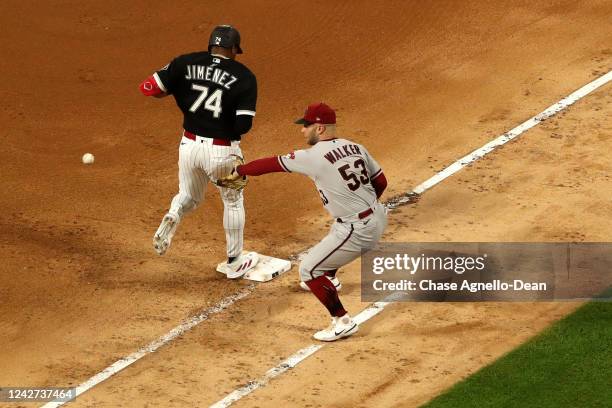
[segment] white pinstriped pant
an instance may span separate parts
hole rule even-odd
[[[182,136],[179,148],[179,193],[173,198],[169,212],[178,215],[180,220],[186,214],[195,209],[204,198],[208,182],[213,182],[229,174],[232,169],[233,159],[230,155],[234,154],[243,157],[238,141],[232,141],[230,146],[213,145],[213,139],[197,136],[195,141]],[[238,257],[243,249],[243,234],[245,222],[245,214],[242,191],[237,191],[232,189],[217,187],[220,191],[224,206],[223,224],[225,229],[228,257]]]

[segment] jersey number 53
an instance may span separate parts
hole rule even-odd
[[[360,186],[369,183],[369,178],[365,163],[364,163],[363,159],[358,159],[353,163],[353,167],[358,170],[361,170],[359,175],[352,171],[348,171],[352,168],[350,164],[346,164],[338,168],[338,170],[343,179],[347,181],[347,185],[350,190],[353,191],[357,190]]]

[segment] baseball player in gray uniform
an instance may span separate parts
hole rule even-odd
[[[230,175],[220,181],[228,185],[245,176],[256,176],[272,172],[291,172],[303,174],[311,178],[314,182],[324,206],[335,220],[328,235],[310,250],[301,263],[299,270],[302,284],[310,290],[328,310],[333,321],[329,327],[314,334],[314,338],[323,341],[332,341],[352,335],[358,331],[358,326],[344,308],[339,299],[337,289],[340,285],[335,275],[338,269],[359,257],[362,251],[372,249],[378,242],[387,224],[385,207],[377,201],[388,184],[380,166],[363,145],[336,136],[336,112],[325,103],[315,103],[308,106],[304,116],[294,123],[303,125],[302,131],[310,148],[293,152],[286,155],[263,158],[241,165],[236,165]]]

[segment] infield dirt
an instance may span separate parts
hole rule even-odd
[[[184,220],[168,254],[158,258],[151,246],[151,237],[177,188],[177,159],[181,116],[172,101],[147,99],[138,93],[138,83],[176,55],[205,48],[209,32],[217,23],[232,23],[242,31],[244,55],[239,57],[258,77],[260,93],[254,128],[241,145],[249,160],[303,147],[299,128],[292,124],[309,102],[323,100],[338,109],[339,134],[365,145],[382,165],[390,185],[385,198],[411,189],[450,163],[612,69],[611,1],[585,1],[419,2],[389,1],[376,6],[364,1],[175,2],[172,6],[142,2],[41,2],[5,0],[0,27],[2,40],[1,143],[0,249],[3,260],[0,270],[0,384],[16,386],[74,386],[247,283],[226,281],[213,267],[225,257],[221,201],[212,185],[202,206]],[[418,203],[391,213],[386,241],[611,241],[612,100],[609,84],[557,116],[427,192]],[[240,402],[237,406],[416,406],[509,350],[576,307],[575,303],[439,304],[397,304],[363,326],[358,336],[325,348],[292,371]],[[258,288],[252,295],[87,393],[70,406],[203,406],[216,401],[309,343],[312,333],[328,324],[326,313],[313,296],[298,290],[296,270]],[[247,248],[283,258],[309,247],[326,234],[327,217],[309,180],[296,175],[278,174],[252,179],[246,191]],[[358,262],[339,272],[344,285],[341,296],[351,313],[360,312]],[[95,154],[96,164],[85,167],[80,160],[85,151]]]

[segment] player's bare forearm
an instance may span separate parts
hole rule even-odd
[[[270,156],[272,157],[261,158],[239,166],[236,169],[237,173],[242,176],[257,176],[269,173],[276,172],[286,172],[280,164],[277,156]]]

